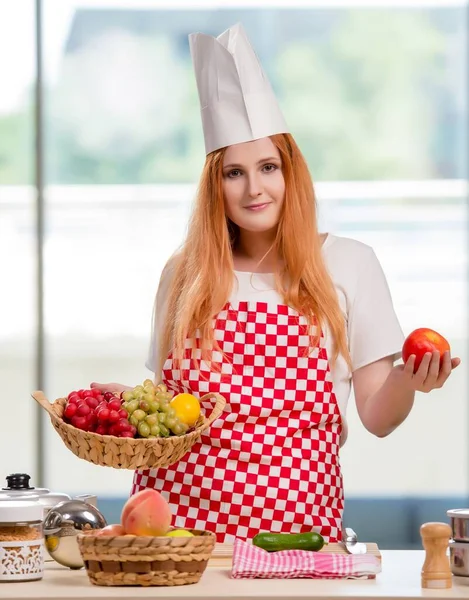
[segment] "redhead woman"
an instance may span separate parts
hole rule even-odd
[[[413,406],[415,391],[428,392],[443,385],[460,360],[446,355],[440,370],[438,353],[426,356],[414,374],[414,356],[397,366],[404,338],[395,313],[385,277],[373,249],[357,241],[318,231],[314,190],[307,164],[285,123],[269,83],[240,24],[215,38],[201,34],[189,36],[202,112],[206,159],[186,240],[163,269],[155,304],[153,335],[147,366],[155,373],[155,379],[176,393],[189,392],[199,397],[210,391],[222,394],[228,400],[223,414],[179,462],[167,468],[135,472],[133,492],[150,486],[160,491],[170,503],[177,527],[212,530],[220,542],[251,538],[261,531],[288,532],[318,531],[330,542],[341,539],[344,493],[338,452],[347,438],[346,408],[352,385],[360,418],[367,430],[379,437],[387,436],[404,421]],[[92,384],[116,392],[126,388],[121,384]]]

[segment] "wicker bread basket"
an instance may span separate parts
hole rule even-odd
[[[96,532],[80,533],[77,537],[78,545],[91,583],[104,586],[171,586],[197,583],[203,574],[214,548],[216,540],[215,534],[207,531],[190,530],[195,536],[179,537],[121,536],[97,536]]]
[[[166,467],[180,460],[195,443],[199,441],[201,434],[222,414],[226,401],[223,396],[215,393],[207,393],[199,399],[201,403],[212,398],[216,404],[208,418],[201,415],[194,430],[183,435],[149,439],[141,438],[121,438],[109,435],[101,435],[81,430],[65,422],[62,417],[67,398],[60,398],[51,404],[42,391],[36,391],[31,395],[49,415],[53,426],[67,447],[78,457],[98,465],[130,470],[150,468]]]

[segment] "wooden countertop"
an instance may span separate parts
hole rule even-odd
[[[46,563],[44,579],[36,582],[14,583],[0,583],[0,599],[5,600],[29,599],[34,600],[68,599],[79,600],[98,600],[102,598],[158,598],[158,600],[191,598],[200,600],[219,598],[253,600],[263,599],[290,600],[297,598],[309,598],[329,600],[343,598],[381,598],[402,600],[427,597],[433,600],[452,598],[469,598],[469,578],[453,577],[453,588],[446,590],[422,590],[420,582],[420,574],[424,559],[424,551],[386,551],[382,552],[382,571],[375,580],[315,580],[307,579],[285,580],[278,579],[270,580],[240,580],[230,579],[230,567],[208,566],[199,583],[191,585],[168,587],[101,587],[90,584],[85,570],[73,571],[60,566],[55,563]]]

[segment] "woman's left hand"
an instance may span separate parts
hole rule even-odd
[[[393,368],[393,374],[397,379],[396,383],[399,383],[411,390],[427,393],[435,389],[442,387],[452,372],[461,362],[460,358],[451,358],[449,350],[444,353],[441,368],[440,367],[440,353],[437,351],[432,353],[429,352],[424,355],[417,371],[414,373],[416,356],[412,354],[404,365],[398,365]]]

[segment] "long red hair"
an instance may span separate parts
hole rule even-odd
[[[202,360],[210,360],[210,350],[217,348],[213,333],[213,317],[221,310],[228,300],[232,289],[234,272],[232,249],[237,237],[237,229],[228,219],[225,212],[223,193],[223,162],[225,149],[220,149],[208,155],[202,172],[194,209],[190,220],[187,237],[181,249],[172,259],[171,278],[165,323],[160,344],[160,364],[156,366],[159,374],[170,349],[177,362],[182,355],[186,338],[199,330],[202,344]],[[332,336],[333,343],[332,364],[341,353],[350,367],[350,357],[347,343],[344,320],[333,283],[323,261],[320,237],[317,226],[316,200],[312,180],[304,157],[290,134],[276,134],[270,138],[280,153],[285,184],[285,198],[273,250],[285,266],[276,273],[276,287],[284,302],[304,316],[311,326],[317,321],[322,330],[326,325]],[[311,349],[318,345],[318,336],[310,334]]]

